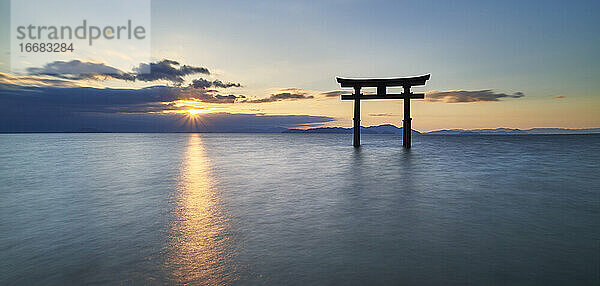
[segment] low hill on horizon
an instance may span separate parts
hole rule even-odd
[[[353,133],[353,128],[335,127],[318,127],[320,128],[298,129],[289,129],[282,132],[284,133],[328,133],[349,134]],[[397,127],[391,124],[384,124],[382,125],[365,127],[361,125],[361,134],[403,134],[403,127]],[[411,132],[413,134],[422,134],[418,131],[412,129]]]
[[[581,129],[559,128],[534,128],[528,129],[506,128],[492,128],[488,129],[446,129],[427,132],[420,132],[415,130],[411,130],[411,134],[432,135],[525,135],[546,134],[550,135],[555,134],[600,134],[600,128],[585,128]],[[283,133],[328,133],[349,134],[353,133],[353,128],[335,127],[317,127],[319,128],[299,129],[292,129],[284,130]],[[361,126],[361,133],[366,134],[402,134],[404,128],[389,124],[382,124],[384,125],[370,126],[369,127]]]

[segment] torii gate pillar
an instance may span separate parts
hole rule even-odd
[[[360,91],[361,87],[355,87],[354,101],[354,105],[353,132],[354,136],[353,137],[353,146],[355,147],[359,147],[360,145]]]
[[[404,98],[404,102],[403,104],[404,108],[403,117],[404,115],[403,124],[403,147],[407,148],[411,148],[411,123],[412,119],[410,116],[410,96],[405,96]],[[404,94],[409,95],[411,94],[410,90],[410,86],[404,86]]]
[[[353,143],[354,147],[360,147],[360,100],[369,99],[404,99],[403,146],[406,148],[411,148],[411,131],[410,102],[411,99],[423,99],[425,94],[414,94],[409,90],[413,86],[418,86],[425,85],[425,82],[431,78],[429,74],[424,76],[405,78],[362,79],[337,78],[338,83],[343,87],[354,87],[354,94],[341,96],[341,100],[354,100],[354,105],[353,132],[354,130]],[[395,86],[402,86],[404,90],[402,94],[387,94],[387,87],[392,87]],[[371,95],[372,94],[365,95],[361,94],[361,87],[377,87],[377,94]]]

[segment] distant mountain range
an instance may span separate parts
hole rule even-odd
[[[349,134],[353,133],[353,128],[333,127],[318,127],[320,128],[300,129],[289,129],[282,132],[284,133],[330,133]],[[361,134],[402,134],[403,129],[390,124],[386,124],[382,125],[365,127],[361,126]],[[413,134],[419,134],[421,133],[415,130],[411,130]]]
[[[494,129],[471,129],[467,130],[463,129],[457,129],[439,130],[428,132],[420,132],[415,130],[411,130],[411,134],[436,135],[523,135],[546,134],[600,134],[600,128],[575,129],[559,128],[542,128],[522,129],[500,128],[496,128]],[[300,129],[289,129],[282,132],[284,133],[331,133],[348,134],[353,133],[353,128],[333,127],[318,127],[320,128]],[[361,126],[361,133],[366,134],[402,134],[404,128],[388,124],[383,125],[364,127]]]
[[[467,130],[461,129],[439,130],[424,133],[424,134],[433,135],[439,134],[440,135],[524,135],[547,134],[600,134],[600,128],[575,129],[561,128],[540,128],[522,129],[500,128],[496,128],[494,129],[473,129]]]

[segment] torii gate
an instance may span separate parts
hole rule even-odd
[[[403,141],[403,145],[406,149],[411,147],[411,130],[410,105],[410,99],[423,99],[425,94],[414,94],[409,91],[412,86],[423,86],[430,77],[430,73],[424,76],[401,78],[383,78],[377,79],[373,78],[365,79],[353,79],[336,77],[338,83],[343,87],[354,87],[354,94],[341,96],[341,100],[354,100],[354,138],[353,142],[355,148],[360,146],[360,100],[369,99],[404,99]],[[373,95],[364,95],[360,93],[362,87],[377,87],[377,94]],[[400,94],[387,94],[387,87],[393,87],[396,86],[403,86],[404,92]]]

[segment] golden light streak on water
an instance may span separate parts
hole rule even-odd
[[[197,134],[190,134],[184,162],[181,167],[180,184],[176,199],[177,207],[175,211],[175,217],[172,227],[170,247],[166,265],[176,283],[181,284],[216,285],[228,284],[231,280],[226,269],[231,254],[227,250],[227,234],[228,220],[224,216],[220,208],[219,195],[212,177],[208,157],[206,156],[201,136]]]

